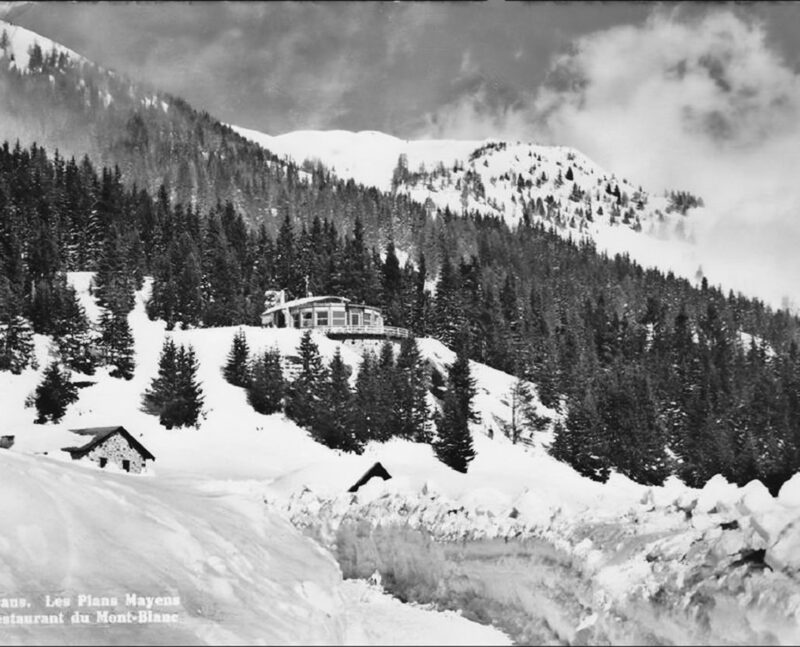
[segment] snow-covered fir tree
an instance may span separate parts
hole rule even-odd
[[[250,356],[249,347],[244,330],[240,328],[234,335],[226,363],[223,369],[223,374],[227,382],[235,386],[243,387],[247,387],[250,380],[250,373],[249,368]]]
[[[282,373],[280,353],[276,347],[256,356],[252,361],[249,373],[250,377],[247,386],[247,396],[249,404],[258,412],[267,415],[279,412],[283,409],[283,402],[286,389],[285,381]]]
[[[36,388],[34,401],[38,415],[35,421],[38,425],[48,422],[58,423],[65,414],[67,407],[78,400],[78,394],[77,389],[71,380],[71,375],[69,371],[61,368],[58,362],[53,362],[45,369],[42,382]]]

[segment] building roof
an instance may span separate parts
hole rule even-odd
[[[117,433],[122,434],[134,449],[136,449],[142,457],[146,459],[155,460],[154,456],[122,426],[115,426],[111,427],[102,427],[75,429],[70,431],[83,435],[93,435],[93,439],[81,447],[66,447],[61,450],[70,453],[73,458],[79,458],[85,455],[94,448],[101,444]]]
[[[384,480],[388,480],[392,478],[389,473],[380,462],[376,462],[370,469],[366,471],[358,481],[348,489],[348,492],[355,492],[370,480],[375,477],[379,477]]]
[[[110,432],[115,431],[118,429],[124,429],[120,424],[115,426],[111,426],[95,427],[88,428],[70,429],[71,432],[81,435],[91,435],[93,436]]]
[[[265,310],[261,315],[266,315],[289,308],[297,307],[313,303],[328,301],[334,301],[342,303],[349,303],[350,299],[344,297],[325,295],[321,296],[317,296],[305,297],[277,304]]]
[[[306,297],[289,301],[275,305],[262,312],[262,316],[268,315],[285,309],[289,309],[315,303],[331,302],[331,301],[345,304],[349,304],[349,308],[367,308],[381,313],[380,307],[364,304],[352,303],[351,299],[343,297],[326,295],[328,296],[318,296]]]

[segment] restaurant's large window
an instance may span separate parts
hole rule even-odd
[[[308,328],[313,327],[313,311],[307,311],[302,313],[302,328]]]
[[[327,327],[329,324],[329,314],[327,310],[321,311],[316,311],[316,325],[322,327]]]
[[[332,326],[346,326],[346,312],[342,309],[333,309],[332,312]]]

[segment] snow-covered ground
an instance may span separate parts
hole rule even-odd
[[[471,151],[487,142],[478,140],[404,140],[376,131],[363,131],[355,133],[341,130],[325,131],[306,130],[273,136],[254,130],[231,125],[234,131],[278,155],[287,157],[299,163],[307,160],[320,161],[340,177],[387,191],[391,189],[392,174],[402,153],[407,156],[410,170],[416,170],[421,164],[432,167],[439,162],[450,164],[467,157]]]
[[[79,594],[119,597],[115,612],[129,611],[121,600],[128,591],[146,595],[180,595],[177,624],[141,624],[1,627],[0,644],[55,642],[135,644],[269,644],[280,643],[353,644],[463,644],[509,644],[500,631],[468,621],[458,614],[403,604],[367,582],[345,582],[334,559],[262,502],[264,485],[279,476],[316,462],[346,469],[355,457],[339,456],[310,440],[305,432],[279,416],[260,416],[246,405],[243,391],[226,384],[219,373],[235,328],[173,333],[176,341],[193,344],[200,357],[207,416],[199,429],[166,432],[154,418],[139,411],[140,396],[155,373],[165,326],[145,318],[142,293],[129,319],[134,331],[138,366],[131,382],[109,378],[105,370],[82,378],[96,383],[82,390],[60,425],[33,425],[34,410],[23,407],[48,361],[48,339],[36,337],[40,369],[17,376],[0,372],[0,409],[3,413],[2,434],[16,436],[13,448],[0,453],[0,597],[27,597],[33,604],[25,613],[43,613],[44,595],[72,597],[75,606]],[[72,461],[60,448],[77,443],[69,428],[123,423],[157,457],[151,474],[139,477]],[[299,336],[246,328],[253,349],[275,345],[293,352]],[[91,274],[78,273],[70,276],[91,318],[100,315],[87,292]],[[334,344],[322,336],[318,341],[327,357],[333,354]],[[355,460],[350,468],[357,479],[361,464]],[[343,349],[347,361],[358,359]]]
[[[334,452],[312,441],[307,433],[280,415],[264,416],[249,409],[243,391],[226,383],[220,372],[236,328],[168,332],[178,343],[191,343],[197,351],[206,412],[198,429],[166,430],[139,409],[141,396],[154,375],[165,332],[163,323],[149,321],[144,312],[145,288],[129,318],[136,342],[137,370],[131,382],[109,378],[105,369],[79,379],[92,380],[58,425],[33,425],[34,411],[23,406],[47,363],[48,339],[37,337],[40,368],[15,376],[0,372],[1,433],[17,437],[13,449],[0,451],[0,596],[58,594],[180,594],[180,623],[160,632],[158,642],[505,643],[509,640],[547,642],[713,642],[796,643],[800,638],[800,476],[789,482],[774,500],[758,482],[739,489],[717,478],[700,492],[671,479],[664,487],[645,488],[615,474],[605,485],[589,481],[545,453],[546,437],[524,446],[514,445],[497,430],[508,414],[507,395],[514,378],[473,362],[483,423],[473,429],[477,456],[464,476],[437,462],[430,447],[401,440],[369,445],[362,456]],[[122,424],[157,457],[150,476],[120,474],[72,461],[60,448],[76,443],[70,428]],[[75,642],[155,642],[156,628],[145,627],[64,627]],[[276,345],[285,353],[293,352],[300,338],[296,331],[244,328],[252,351]],[[377,460],[394,476],[390,481],[371,481],[354,496],[345,491]],[[435,340],[420,340],[423,355],[443,367],[453,354]],[[99,314],[88,293],[89,273],[70,275],[92,318]],[[384,588],[405,601],[434,605],[436,609],[402,604],[375,586],[341,577],[367,578],[378,571]],[[35,641],[41,629],[22,628],[0,642]],[[330,358],[338,344],[321,336],[316,339],[324,356]],[[342,347],[344,361],[357,367],[358,356]]]

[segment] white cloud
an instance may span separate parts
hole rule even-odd
[[[426,136],[467,138],[496,137],[537,141],[577,147],[607,169],[657,193],[669,189],[689,190],[703,197],[708,208],[697,233],[697,254],[710,281],[760,296],[776,306],[786,294],[800,305],[800,183],[800,78],[769,45],[763,25],[717,9],[691,21],[683,19],[679,10],[654,12],[644,25],[616,27],[587,35],[574,43],[571,51],[554,59],[546,85],[536,89],[511,107],[493,100],[485,85],[427,118]]]
[[[490,85],[484,82],[473,92],[460,98],[434,113],[429,113],[424,116],[424,124],[419,129],[414,138],[423,139],[481,139],[492,138],[510,140],[527,140],[531,128],[530,115],[520,104],[507,105],[492,100]]]
[[[709,209],[698,235],[698,254],[714,272],[708,279],[761,295],[775,305],[786,294],[800,304],[800,184],[796,176],[800,161],[800,79],[771,48],[761,24],[745,21],[729,11],[715,11],[694,22],[681,21],[677,14],[655,13],[642,27],[618,27],[582,38],[571,52],[555,61],[551,75],[564,88],[542,88],[530,110],[539,117],[543,135],[552,142],[573,145],[613,171],[656,191],[668,188],[688,189],[702,196]]]

